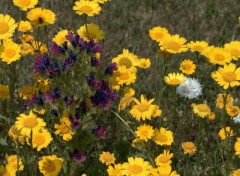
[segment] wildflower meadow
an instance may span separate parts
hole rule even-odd
[[[151,176],[240,176],[240,38],[240,7],[237,0],[224,1],[220,0],[209,1],[191,0],[79,0],[0,0],[0,176]]]

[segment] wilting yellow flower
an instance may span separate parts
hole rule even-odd
[[[33,93],[34,95],[35,89],[33,86],[26,86],[24,87],[23,88],[19,90],[20,97],[21,97],[25,100],[30,98]]]
[[[150,59],[146,58],[147,59],[141,58],[139,61],[139,67],[145,69],[146,69],[150,67],[151,63]]]
[[[82,38],[86,41],[94,40],[95,41],[103,40],[104,38],[104,34],[102,30],[101,30],[99,26],[93,23],[85,25],[84,25],[80,27],[77,31],[77,32],[81,38]]]
[[[186,41],[187,40],[183,38],[176,34],[177,35],[173,35],[167,34],[169,35],[166,35],[162,38],[160,43],[159,44],[161,50],[164,51],[164,50],[170,53],[174,54],[184,52],[188,50],[187,46],[185,45]]]
[[[18,31],[23,32],[29,32],[27,31],[31,32],[32,30],[32,26],[30,22],[28,21],[21,21],[19,22]]]
[[[9,15],[5,14],[7,15],[0,14],[0,40],[5,39],[12,37],[13,34],[17,26],[17,24],[16,24],[14,19]]]
[[[29,143],[32,147],[37,149],[37,151],[41,151],[42,149],[47,147],[51,142],[53,140],[50,133],[45,129],[43,128],[38,131],[33,132],[32,134],[32,138],[29,142]]]
[[[23,171],[24,167],[24,166],[20,157],[16,155],[10,155],[9,157],[8,155],[6,169],[11,173],[16,173],[19,169],[19,171]]]
[[[171,165],[172,162],[171,159],[173,157],[173,153],[169,153],[171,152],[167,150],[164,150],[162,154],[158,155],[155,160],[156,165],[159,166],[164,166]]]
[[[135,92],[135,90],[133,88],[129,87],[124,87],[123,92],[125,97],[126,96],[134,96]]]
[[[187,59],[183,61],[182,61],[180,65],[180,68],[179,69],[184,73],[188,75],[190,75],[194,73],[196,68],[196,65],[193,63],[194,62],[188,59]]]
[[[188,43],[187,46],[191,51],[192,52],[197,52],[201,53],[202,52],[208,47],[208,43],[204,41],[192,41]]]
[[[39,0],[13,0],[14,5],[15,5],[21,9],[21,10],[25,11],[32,8],[36,5],[37,5],[38,1]]]
[[[0,98],[3,99],[9,99],[10,98],[9,87],[8,85],[0,85]]]
[[[196,104],[198,105],[193,105],[193,112],[199,116],[199,117],[204,118],[210,115],[211,111],[211,110],[207,104]]]
[[[102,163],[107,165],[107,166],[115,163],[115,159],[116,161],[114,154],[112,154],[109,152],[102,152],[99,157],[99,159],[101,162]]]
[[[118,67],[120,67],[125,66],[127,70],[128,69],[131,70],[133,72],[137,72],[136,66],[139,66],[139,58],[135,55],[134,54],[129,52],[129,50],[125,49],[123,49],[123,53],[118,55],[118,56],[112,59],[112,63],[116,62]]]
[[[81,15],[86,14],[84,15],[91,16],[98,15],[100,13],[101,9],[101,8],[97,2],[85,0],[80,0],[75,2],[75,7],[74,5],[73,10],[75,10],[77,14]]]
[[[210,112],[209,116],[208,117],[208,118],[210,121],[215,120],[216,116],[214,112]]]
[[[23,142],[25,141],[26,136],[24,136],[21,134],[21,130],[18,130],[16,127],[16,125],[12,125],[9,130],[8,133],[8,134],[14,141],[18,141]]]
[[[137,128],[137,132],[136,130],[135,133],[139,139],[141,139],[145,141],[147,141],[152,138],[154,131],[152,127],[152,126],[144,124],[140,126]]]
[[[197,150],[197,149],[196,145],[192,142],[183,142],[182,145],[183,151],[184,149],[184,154],[192,154],[196,152]]]
[[[21,55],[24,56],[28,55],[29,54],[33,55],[34,53],[34,51],[32,47],[29,43],[23,43],[20,45],[21,51]]]
[[[11,64],[11,63],[16,61],[20,59],[21,55],[20,54],[20,47],[19,45],[15,43],[10,41],[11,42],[5,42],[3,45],[4,48],[3,49],[1,53],[0,54],[0,58],[3,60],[1,61],[8,63],[6,64]]]
[[[207,58],[210,63],[214,64],[225,65],[226,63],[230,63],[231,61],[231,57],[232,59],[230,52],[229,53],[226,49],[218,47],[208,47],[207,50],[206,48],[202,54]]]
[[[108,166],[108,167],[107,171],[109,176],[123,176],[122,173],[121,169],[122,171],[122,165],[120,164],[116,164],[113,166]]]
[[[130,111],[130,113],[136,120],[140,121],[141,119],[144,120],[148,119],[150,120],[153,115],[153,113],[155,109],[155,106],[151,103],[153,103],[154,99],[148,100],[142,95],[141,96],[141,101],[138,101],[138,100],[134,98],[134,103],[135,101],[136,105],[134,105]]]
[[[156,27],[155,27],[149,30],[149,35],[151,39],[157,41],[157,42],[161,42],[161,40],[167,33],[168,35],[168,31],[167,29],[163,27],[158,26]]]
[[[46,156],[42,156],[40,160],[39,162],[38,160],[38,166],[41,173],[45,176],[57,176],[61,170],[63,165],[64,160],[61,158],[57,158],[57,156],[55,155],[50,155]]]
[[[232,57],[234,60],[238,60],[240,57],[240,41],[231,41],[230,43],[226,43],[224,46],[225,49],[230,52]]]
[[[240,108],[237,106],[229,106],[231,107],[227,107],[226,110],[228,115],[232,117],[233,117],[237,116],[240,112]]]
[[[239,86],[240,84],[240,67],[236,68],[236,65],[231,63],[228,65],[224,65],[224,67],[222,67],[218,68],[218,71],[212,72],[211,76],[217,83],[225,89],[228,89],[230,85],[231,88],[232,87]]]
[[[155,129],[154,131],[154,135],[152,139],[155,143],[162,146],[163,145],[171,145],[174,139],[173,138],[173,133],[169,130],[168,130],[165,128],[161,127],[160,129]]]
[[[130,157],[129,159],[128,157],[128,162],[123,163],[122,166],[122,171],[123,175],[128,176],[147,176],[150,172],[150,166],[148,162],[143,159],[139,157],[133,158],[134,157]]]
[[[224,108],[224,104],[225,100],[224,101],[226,94],[218,94],[216,102],[216,108],[221,109],[223,109]],[[234,100],[231,94],[228,94],[226,98],[226,103],[225,108],[232,106],[234,101]]]
[[[55,21],[55,15],[56,17],[55,13],[48,9],[43,9],[40,7],[32,9],[27,13],[27,17],[33,26],[38,27],[44,26],[46,25],[53,24]]]
[[[176,87],[177,86],[184,82],[186,78],[186,76],[185,76],[181,73],[170,73],[166,76],[164,76],[164,80],[168,85]]]
[[[238,137],[236,142],[235,143],[234,147],[235,151],[235,154],[239,156],[237,157],[240,157],[240,138]]]
[[[20,39],[22,43],[26,43],[30,42],[35,38],[31,35],[27,34],[22,34],[20,38]]]
[[[120,103],[119,101],[118,111],[121,111],[126,109],[126,107],[128,107],[131,103],[132,105],[133,99],[133,97],[131,96],[123,96],[125,97],[121,98]]]
[[[60,125],[56,124],[54,126],[55,130],[56,128],[55,134],[57,134],[63,137],[63,140],[67,141],[71,140],[73,135],[74,135],[74,131],[73,131],[71,126],[71,122],[68,117],[63,116],[60,120],[61,124]]]
[[[60,31],[56,34],[52,40],[54,42],[59,46],[60,46],[65,42],[67,42],[69,45],[70,42],[66,39],[67,33],[68,35],[68,30],[62,30]]]
[[[221,139],[223,140],[229,137],[233,136],[233,134],[234,134],[232,129],[228,126],[229,127],[221,128],[218,134]]]

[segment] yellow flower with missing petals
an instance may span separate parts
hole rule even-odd
[[[185,45],[186,41],[187,40],[183,38],[176,34],[177,35],[173,35],[167,34],[169,35],[166,35],[162,38],[160,43],[159,44],[161,51],[166,51],[170,53],[175,54],[184,52],[188,50],[187,46]]]
[[[0,85],[0,98],[3,99],[9,99],[10,98],[9,87],[8,85]]]
[[[167,33],[168,35],[168,31],[167,29],[163,27],[158,26],[156,27],[155,27],[149,30],[149,35],[151,39],[157,41],[157,42],[161,42],[161,40]]]
[[[193,63],[194,62],[188,59],[185,60],[183,60],[180,65],[180,68],[179,69],[184,73],[188,75],[190,75],[194,73],[196,68],[196,65]]]
[[[176,171],[172,171],[172,167],[169,165],[165,166],[161,166],[157,168],[158,174],[157,176],[180,176]]]
[[[145,60],[145,58],[141,58],[139,61],[139,67],[145,69],[149,68],[151,64],[151,63],[150,59],[146,58]]]
[[[226,103],[225,107],[228,108],[226,107],[231,107],[233,104],[234,100],[231,94],[228,94],[227,97],[226,96],[225,98],[226,94],[218,94],[216,102],[216,108],[221,109],[225,108],[224,107],[224,103],[225,101],[224,99],[226,98]]]
[[[21,96],[24,100],[29,99],[32,95],[33,93],[34,95],[35,89],[33,86],[27,86],[23,87],[23,88],[19,90],[20,98]]]
[[[233,136],[233,134],[234,134],[232,129],[228,126],[229,127],[227,127],[220,129],[219,134],[218,132],[219,137],[223,140],[229,137]]]
[[[208,43],[204,41],[192,41],[188,43],[187,46],[191,51],[192,52],[197,52],[201,53],[202,52],[208,47]]]
[[[186,77],[187,76],[185,76],[181,73],[170,73],[166,76],[164,76],[164,81],[169,85],[175,87],[179,85],[185,81]]]
[[[40,7],[32,9],[27,13],[27,17],[31,23],[34,27],[39,27],[47,25],[52,24],[55,22],[55,15],[56,17],[55,13],[48,9],[43,9]]]
[[[240,84],[240,67],[236,68],[236,65],[231,63],[228,65],[224,65],[224,67],[221,67],[217,70],[219,71],[212,72],[211,77],[221,86],[225,89],[229,89],[227,88],[232,87],[239,86]]]
[[[173,138],[173,133],[169,130],[168,130],[165,128],[161,127],[160,129],[155,129],[154,131],[154,135],[152,139],[155,143],[162,146],[163,145],[171,145],[174,139]]]
[[[77,14],[81,15],[86,14],[84,15],[91,16],[98,15],[100,13],[101,9],[101,8],[97,2],[85,0],[80,0],[75,2],[75,7],[74,5],[73,10],[75,10]]]
[[[56,129],[55,134],[57,134],[61,136],[62,136],[63,140],[67,141],[71,140],[73,135],[74,135],[74,131],[73,131],[71,126],[71,122],[68,117],[65,117],[65,114],[60,120],[61,123],[59,124],[61,125],[55,124],[54,127]]]
[[[164,166],[171,165],[172,162],[171,159],[173,157],[173,153],[169,153],[171,152],[167,150],[164,150],[162,154],[158,155],[155,160],[156,165],[159,166]]]
[[[3,50],[0,54],[0,59],[1,57],[2,61],[8,63],[6,64],[11,64],[11,63],[16,61],[20,59],[21,58],[20,51],[21,53],[20,47],[19,45],[15,43],[10,41],[11,42],[7,42],[3,44]]]
[[[107,165],[107,166],[115,163],[115,159],[116,161],[114,154],[112,154],[109,152],[102,152],[99,157],[99,159],[101,162],[102,163]]]
[[[19,22],[18,31],[23,32],[29,32],[27,31],[32,32],[32,26],[30,22],[28,21],[21,21]]]
[[[196,152],[197,150],[197,149],[196,145],[192,142],[183,142],[182,145],[182,149],[184,150],[184,154],[192,154]]]
[[[5,14],[7,15],[0,14],[0,40],[5,39],[12,37],[12,36],[14,32],[17,27],[17,24],[16,24],[14,19],[9,15]]]
[[[130,103],[131,105],[133,101],[133,97],[131,96],[125,96],[122,98],[121,99],[119,103],[118,110],[119,111],[125,110],[129,105],[130,107]]]
[[[13,0],[14,5],[20,8],[20,10],[27,11],[27,10],[35,7],[36,4],[37,6],[38,0]]]
[[[94,40],[95,41],[99,41],[104,39],[104,34],[102,30],[101,30],[99,26],[93,23],[85,25],[84,25],[80,27],[77,31],[77,32],[81,38],[82,38],[86,41]]]
[[[116,164],[113,166],[108,166],[108,167],[107,171],[109,176],[123,176],[122,173],[121,168],[122,170],[122,165],[120,164]]]
[[[207,104],[196,104],[198,105],[193,105],[193,112],[199,116],[199,117],[204,118],[210,115],[211,111],[211,110]]]
[[[61,170],[63,165],[64,160],[61,158],[59,158],[55,155],[49,155],[47,156],[42,156],[40,160],[39,162],[38,160],[38,166],[41,173],[45,176],[57,176]]]
[[[62,30],[60,31],[56,34],[52,40],[54,42],[59,46],[60,46],[65,42],[67,42],[69,46],[70,42],[66,39],[67,33],[68,35],[68,30]]]
[[[144,124],[140,126],[137,128],[137,132],[136,130],[135,133],[139,139],[141,139],[145,141],[147,141],[152,138],[154,131],[152,127],[152,126]]]

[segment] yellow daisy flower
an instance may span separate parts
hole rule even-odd
[[[57,156],[55,155],[47,155],[49,156],[45,156],[41,157],[40,161],[38,161],[38,166],[41,173],[45,176],[57,176],[61,170],[63,165],[64,160],[61,158],[57,158]]]
[[[95,41],[99,41],[104,39],[104,34],[102,30],[101,30],[99,26],[93,23],[85,25],[84,25],[80,27],[77,31],[77,32],[81,38],[82,38],[86,41],[94,40]]]
[[[237,116],[240,112],[240,108],[237,106],[229,106],[231,107],[227,107],[226,110],[228,115],[232,117],[233,117]]]
[[[23,88],[19,90],[20,97],[21,97],[25,100],[30,98],[33,93],[34,95],[35,89],[33,86],[26,86],[24,87]]]
[[[143,159],[139,157],[133,158],[134,157],[130,157],[129,159],[128,157],[128,162],[123,163],[122,166],[122,171],[123,175],[128,176],[147,176],[150,172],[150,166],[148,162]]]
[[[186,59],[182,61],[180,65],[180,68],[179,69],[184,73],[188,75],[190,75],[194,73],[196,68],[196,65],[193,63],[194,62],[188,59]]]
[[[116,161],[114,154],[112,154],[109,152],[102,152],[99,157],[99,159],[101,162],[102,163],[107,165],[108,166],[115,163],[115,159]]]
[[[91,16],[98,15],[100,13],[101,9],[101,8],[97,2],[85,0],[80,0],[75,2],[75,7],[74,5],[73,10],[75,10],[77,14],[81,15],[86,14],[84,15]]]
[[[221,109],[225,108],[224,107],[224,105],[225,99],[224,101],[226,94],[218,94],[216,102],[216,108]],[[225,107],[228,108],[226,107],[231,107],[233,104],[234,100],[231,94],[228,94],[226,98],[226,103]]]
[[[73,135],[74,135],[74,132],[71,127],[71,123],[68,117],[64,117],[64,115],[60,120],[61,124],[60,125],[56,124],[54,126],[55,130],[56,128],[55,134],[57,134],[61,136],[62,136],[63,140],[67,141],[71,140]]]
[[[126,107],[130,106],[130,103],[131,105],[133,101],[133,97],[131,96],[125,96],[122,98],[121,99],[118,106],[118,111],[121,111],[126,109]]]
[[[187,40],[183,38],[176,34],[177,35],[171,35],[169,34],[164,36],[159,44],[161,51],[166,51],[173,54],[180,53],[184,52],[188,50],[187,46],[185,45],[186,41]]]
[[[237,140],[234,145],[235,153],[236,156],[237,154],[239,158],[240,156],[240,139],[238,136]]]
[[[230,87],[239,86],[240,84],[240,68],[236,68],[236,65],[231,63],[228,65],[224,65],[224,67],[222,67],[218,68],[218,71],[212,72],[211,76],[221,87],[222,85],[224,89],[228,89],[230,85]]]
[[[112,63],[116,62],[118,67],[120,67],[125,66],[127,70],[128,69],[131,70],[133,72],[137,72],[136,66],[139,66],[139,58],[135,55],[134,54],[129,52],[129,50],[125,49],[123,49],[123,53],[118,55],[118,56],[112,59]]]
[[[188,43],[187,46],[190,50],[192,52],[197,52],[201,53],[202,52],[208,47],[208,43],[204,41],[192,41]]]
[[[29,32],[27,31],[32,32],[32,26],[30,22],[28,21],[23,21],[23,20],[19,22],[18,31],[23,32]]]
[[[164,150],[162,154],[158,155],[155,160],[156,165],[159,166],[164,166],[171,165],[172,162],[171,159],[173,157],[173,153],[169,153],[171,152],[167,150]]]
[[[32,9],[27,13],[27,19],[29,19],[29,20],[33,26],[38,27],[44,26],[46,25],[53,24],[55,21],[55,15],[56,17],[55,13],[48,9],[43,9],[40,7]]]
[[[172,167],[169,165],[165,166],[161,166],[157,168],[158,172],[159,175],[157,176],[180,176],[176,171],[172,171]]]
[[[128,69],[124,66],[120,67],[117,68],[119,69],[113,72],[113,76],[114,76],[116,80],[118,85],[120,85],[120,86],[124,84],[129,85],[132,83],[134,83],[136,79],[136,73],[131,71],[131,70]]]
[[[140,121],[141,119],[144,120],[148,119],[150,120],[152,116],[155,109],[154,105],[151,104],[153,103],[154,99],[150,99],[149,101],[145,98],[143,97],[145,96],[141,95],[141,101],[138,101],[138,100],[134,98],[134,103],[135,101],[136,105],[134,105],[130,111],[130,113],[136,120]]]
[[[155,129],[154,131],[154,135],[152,139],[155,143],[162,146],[163,145],[171,145],[173,141],[173,133],[169,130],[168,130],[165,128],[161,127],[160,129]]]
[[[0,54],[0,59],[1,57],[2,61],[8,63],[6,64],[11,64],[11,63],[16,61],[20,59],[21,55],[20,54],[20,46],[17,44],[13,42],[5,42],[3,45],[4,49],[3,50]]]
[[[20,8],[20,10],[27,11],[27,10],[35,7],[36,4],[37,6],[38,0],[13,0],[14,5]]]
[[[199,116],[199,117],[204,118],[210,115],[211,111],[211,110],[207,104],[196,104],[198,105],[193,105],[193,112]]]
[[[24,114],[23,113],[18,116],[20,117],[17,117],[17,121],[15,123],[17,129],[20,130],[21,130],[21,134],[30,138],[31,130],[32,132],[39,131],[42,127],[46,126],[46,124],[43,120],[43,119],[36,117],[38,116],[31,111],[30,112],[28,115]]]
[[[179,85],[185,81],[186,77],[187,76],[185,76],[181,73],[170,73],[166,76],[164,76],[164,81],[169,85],[175,87]]]
[[[229,53],[226,49],[218,47],[208,47],[202,54],[207,58],[210,63],[214,64],[225,65],[226,63],[230,63],[232,58],[230,52]]]
[[[16,24],[14,19],[9,15],[5,14],[7,15],[0,14],[0,40],[12,37],[12,36],[14,32],[17,27],[17,24]]]
[[[0,83],[0,98],[3,99],[9,99],[10,98],[9,87],[8,85],[1,85]]]
[[[146,58],[145,60],[145,58],[141,58],[139,61],[139,67],[145,69],[149,68],[151,64],[151,63],[150,59]]]
[[[238,60],[240,57],[240,41],[231,41],[230,43],[226,43],[224,46],[225,49],[230,52],[232,57],[234,60]]]
[[[59,46],[60,46],[65,42],[67,42],[69,46],[70,42],[66,39],[67,33],[68,35],[68,30],[64,29],[66,30],[62,30],[57,33],[52,40],[54,42]]]
[[[32,145],[32,147],[37,149],[37,151],[41,151],[42,149],[47,147],[51,142],[53,140],[50,133],[45,129],[43,128],[38,131],[33,132],[32,136],[32,140],[29,141],[30,145]]]
[[[139,139],[146,141],[148,141],[148,139],[151,139],[153,135],[154,131],[152,127],[152,126],[144,124],[140,126],[137,128],[137,132],[136,130],[135,133]]]
[[[122,165],[120,164],[116,164],[113,166],[108,166],[108,167],[107,171],[109,176],[123,176],[121,169],[122,169]]]
[[[192,142],[183,142],[182,145],[182,149],[184,150],[184,154],[192,154],[196,152],[197,150],[197,149],[196,145]]]
[[[233,134],[234,134],[232,129],[228,126],[229,127],[221,128],[218,134],[221,139],[223,140],[229,137],[233,136]]]
[[[133,88],[129,87],[124,87],[123,92],[125,97],[126,96],[134,96],[135,94],[135,90]]]
[[[168,35],[168,31],[167,29],[163,27],[158,26],[156,27],[155,27],[149,30],[149,35],[151,39],[157,41],[157,42],[161,42],[161,40],[167,33]]]

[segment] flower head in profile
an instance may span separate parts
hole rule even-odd
[[[190,75],[194,73],[196,68],[196,65],[193,63],[194,62],[188,59],[185,59],[185,60],[181,62],[180,67],[179,69],[185,74]]]
[[[98,15],[100,13],[101,9],[101,8],[97,2],[86,0],[80,0],[75,2],[75,7],[74,5],[73,10],[75,10],[77,14],[81,15],[86,14],[84,15],[91,16]]]
[[[198,105],[194,104],[192,106],[193,108],[193,112],[199,116],[199,117],[204,118],[209,116],[211,112],[211,110],[207,104],[196,104]]]
[[[161,42],[161,40],[167,33],[168,35],[168,31],[167,29],[163,27],[157,26],[158,27],[153,27],[153,28],[149,30],[149,35],[151,39],[157,41],[157,42]]]
[[[177,94],[178,94],[183,97],[185,97],[189,99],[197,98],[198,96],[202,94],[202,88],[200,84],[196,79],[192,78],[186,78],[186,79],[183,83],[178,86],[176,90]]]
[[[8,173],[11,173],[10,176],[15,175],[16,175],[16,172],[19,171],[23,171],[24,167],[22,160],[19,156],[15,155],[10,155],[7,157],[7,161],[6,170],[10,172]]]
[[[61,170],[63,165],[64,160],[61,158],[59,158],[55,155],[48,155],[46,156],[42,156],[40,160],[39,162],[38,160],[38,166],[41,173],[46,176],[57,176]]]
[[[232,129],[230,128],[232,127],[227,126],[229,127],[221,128],[218,134],[221,139],[223,140],[232,136],[234,135],[232,134],[234,134]]]
[[[12,36],[14,32],[17,27],[17,24],[16,24],[14,19],[9,15],[5,14],[7,15],[0,14],[0,40],[5,39],[12,37]]]
[[[240,41],[231,41],[230,43],[226,43],[224,46],[225,49],[230,52],[232,57],[234,60],[238,60],[240,57]]]
[[[28,21],[21,21],[19,22],[18,31],[23,32],[32,32],[32,26],[30,22]]]
[[[102,30],[101,30],[99,26],[93,23],[85,25],[84,25],[80,27],[77,31],[77,32],[81,38],[82,38],[86,41],[94,40],[95,41],[99,41],[104,39],[104,34]]]
[[[196,145],[192,142],[188,142],[190,141],[186,142],[183,142],[182,145],[182,149],[184,150],[184,154],[192,154],[196,152],[197,150],[197,149]]]
[[[211,77],[221,86],[225,89],[229,89],[227,88],[232,87],[239,86],[240,84],[240,67],[236,68],[236,64],[230,63],[228,66],[227,64],[222,67],[218,68],[218,71],[212,72]]]
[[[107,166],[115,163],[115,159],[116,161],[114,154],[112,154],[109,152],[102,152],[99,157],[99,159],[101,162],[102,163],[107,165]]]
[[[14,5],[20,8],[20,10],[27,11],[27,10],[35,7],[36,4],[37,6],[38,0],[13,0]]]
[[[164,76],[164,81],[169,85],[175,87],[179,85],[185,81],[186,77],[187,76],[185,76],[181,73],[170,73],[166,76]]]
[[[208,43],[204,41],[192,41],[188,43],[187,46],[190,50],[192,52],[197,52],[201,53],[202,52],[208,47]]]
[[[43,9],[40,7],[32,9],[27,13],[27,17],[33,26],[38,27],[44,26],[46,25],[53,24],[55,21],[55,15],[56,17],[55,13],[48,9]]]

